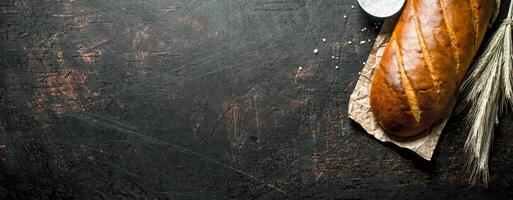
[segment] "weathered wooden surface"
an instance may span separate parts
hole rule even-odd
[[[513,123],[511,114],[504,117],[496,135],[490,163],[492,182],[488,191],[481,187],[468,187],[464,169],[463,145],[466,136],[458,116],[451,120],[442,137],[432,163],[423,161],[411,153],[377,141],[368,136],[346,116],[348,98],[373,43],[359,44],[376,36],[377,29],[358,7],[356,1],[342,0],[123,0],[2,0],[0,8],[0,199],[65,199],[69,198],[98,199],[354,199],[380,198],[481,199],[485,198],[502,199],[512,198],[513,164]],[[312,53],[317,47],[318,55]]]

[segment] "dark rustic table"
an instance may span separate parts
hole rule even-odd
[[[490,164],[491,184],[487,190],[481,186],[469,187],[464,169],[465,156],[463,149],[466,133],[460,116],[454,116],[444,131],[432,162],[426,162],[411,152],[375,140],[347,117],[348,100],[379,29],[362,11],[354,0],[45,0],[1,0],[0,8],[0,199],[301,199],[365,199],[369,198],[430,199],[513,199],[513,122],[511,113],[504,117],[496,133]]]

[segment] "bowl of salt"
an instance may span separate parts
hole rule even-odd
[[[394,15],[400,11],[404,5],[405,4],[405,0],[358,0],[358,2],[360,6],[365,12],[374,17],[379,18],[386,18]]]

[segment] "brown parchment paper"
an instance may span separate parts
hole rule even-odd
[[[349,117],[359,124],[366,132],[374,137],[378,140],[384,142],[390,142],[400,147],[408,149],[414,152],[426,160],[430,161],[443,129],[450,117],[455,104],[453,101],[449,106],[444,116],[440,121],[433,125],[431,129],[420,135],[406,140],[397,138],[387,134],[384,131],[377,122],[370,108],[369,94],[372,77],[386,47],[397,20],[399,16],[395,16],[384,21],[383,25],[367,60],[366,64],[362,70],[358,81],[353,92],[350,97],[348,110],[349,114]],[[497,2],[496,17],[499,10],[500,0],[498,0]]]
[[[391,34],[394,28],[397,17],[385,20],[368,58],[353,92],[350,97],[349,104],[349,117],[362,126],[365,131],[380,141],[385,142],[391,142],[400,147],[406,148],[411,150],[426,160],[430,160],[435,149],[439,138],[444,127],[450,116],[450,112],[438,123],[434,125],[432,129],[423,134],[411,139],[405,140],[398,139],[386,134],[377,122],[370,108],[369,95],[371,81],[376,68],[383,54],[384,50],[388,43]],[[452,107],[448,110],[452,110],[453,106]]]

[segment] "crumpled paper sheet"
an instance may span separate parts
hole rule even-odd
[[[396,22],[399,16],[396,16],[385,20],[379,33],[365,65],[361,72],[361,74],[353,92],[350,97],[348,110],[349,114],[349,117],[359,124],[369,134],[373,136],[378,140],[384,142],[390,142],[400,147],[408,149],[414,152],[423,158],[429,161],[431,160],[441,134],[446,124],[450,117],[456,102],[450,104],[444,117],[429,130],[422,134],[413,138],[406,139],[397,138],[393,136],[386,134],[380,126],[374,116],[371,110],[369,94],[372,78],[376,68],[380,61],[386,46],[393,31]],[[500,5],[500,0],[498,0],[496,12],[496,17],[498,13]]]
[[[391,34],[394,28],[397,17],[391,19],[387,19],[384,23],[371,51],[367,61],[361,73],[361,75],[349,100],[349,117],[362,126],[365,131],[380,141],[385,142],[391,142],[400,147],[409,149],[416,153],[423,158],[430,161],[442,131],[446,123],[450,117],[450,111],[446,116],[425,133],[413,138],[407,139],[407,140],[396,138],[385,133],[385,132],[380,126],[371,110],[369,97],[371,81],[376,68],[380,61]],[[452,110],[454,105],[448,110]]]

